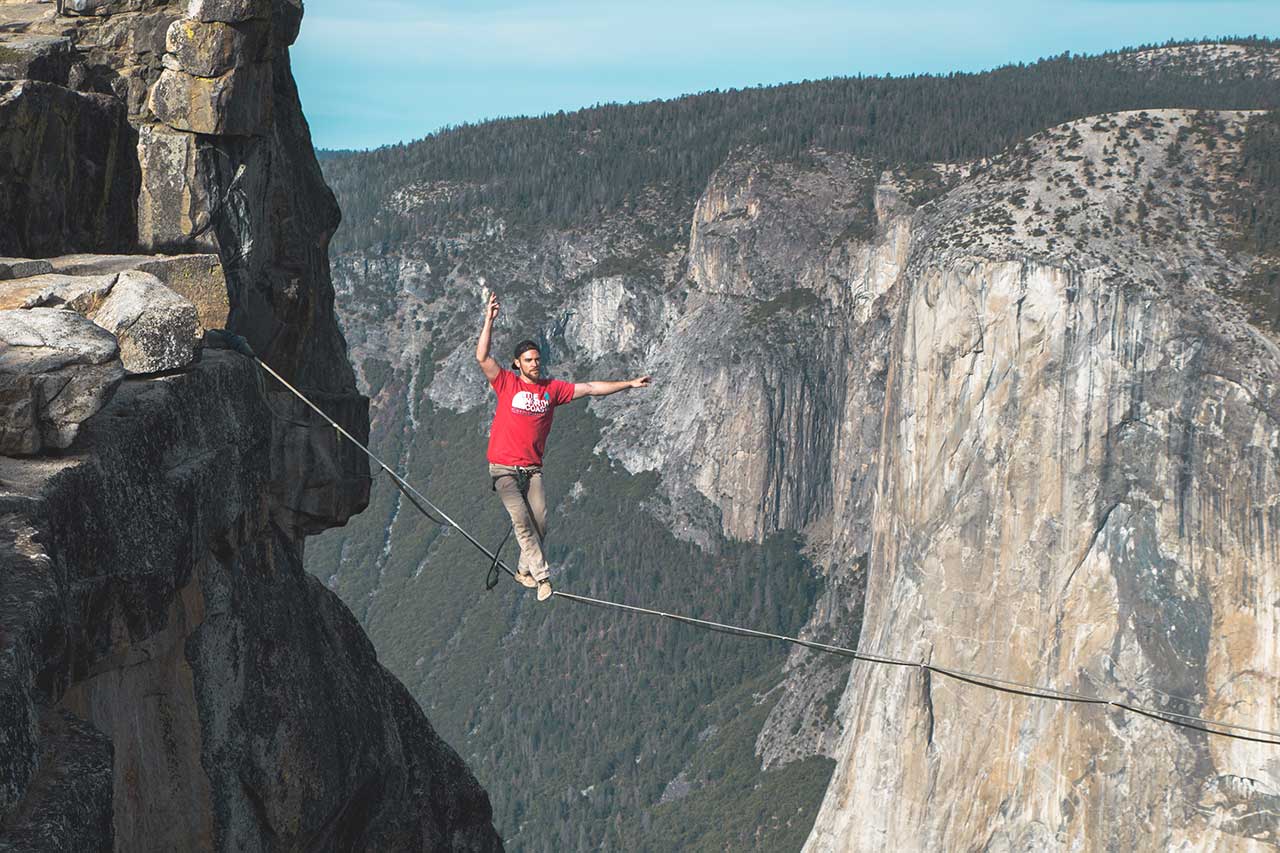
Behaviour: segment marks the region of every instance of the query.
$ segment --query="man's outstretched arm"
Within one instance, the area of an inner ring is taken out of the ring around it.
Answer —
[[[488,381],[492,382],[500,375],[501,367],[491,355],[491,339],[493,323],[500,310],[500,304],[496,295],[491,292],[485,311],[483,326],[476,347],[475,357]]]
[[[606,396],[630,388],[648,387],[651,383],[650,376],[643,376],[635,379],[623,381],[594,381],[574,384],[573,399],[575,400],[585,396]]]

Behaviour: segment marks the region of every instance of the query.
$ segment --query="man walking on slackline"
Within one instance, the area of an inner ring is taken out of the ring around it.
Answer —
[[[492,328],[501,306],[496,294],[490,294],[474,356],[499,399],[491,429],[487,455],[493,487],[510,515],[520,549],[517,580],[526,587],[537,588],[537,599],[542,602],[553,594],[542,546],[547,530],[545,494],[542,479],[543,454],[555,407],[586,396],[606,396],[625,389],[649,386],[649,376],[626,381],[599,381],[576,383],[541,378],[539,347],[528,339],[516,345],[511,371],[502,369],[490,353]]]

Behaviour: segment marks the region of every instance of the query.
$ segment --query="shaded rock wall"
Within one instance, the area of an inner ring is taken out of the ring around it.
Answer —
[[[127,122],[124,108],[115,98],[89,93],[80,93],[49,83],[25,79],[0,82],[0,173],[6,176],[0,198],[0,255],[42,257],[72,251],[75,247],[106,252],[127,250],[135,243],[136,201],[141,173],[134,152],[138,132]]]

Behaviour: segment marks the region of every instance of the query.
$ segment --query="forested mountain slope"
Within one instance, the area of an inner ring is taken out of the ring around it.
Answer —
[[[1027,438],[1062,414],[1041,401],[1079,381],[1061,319],[1088,304],[1093,330],[1158,314],[1161,329],[1206,316],[1260,352],[1277,317],[1277,124],[1262,111],[1280,106],[1273,42],[1252,40],[1047,61],[978,75],[825,81],[461,127],[409,145],[321,160],[345,212],[332,257],[342,323],[372,408],[374,449],[494,544],[507,524],[483,468],[491,398],[471,356],[486,288],[503,294],[498,355],[523,336],[540,339],[554,375],[579,380],[653,373],[656,387],[562,410],[546,457],[556,581],[569,590],[847,644],[923,642],[951,663],[1075,685],[1075,669],[1044,669],[1044,638],[1088,630],[1127,650],[1135,618],[1200,636],[1223,604],[1149,613],[1132,603],[1221,584],[1189,563],[1167,589],[1134,585],[1183,534],[1155,520],[1142,557],[1114,567],[1122,593],[1096,592],[1088,613],[1062,608],[1026,625],[1025,644],[1010,644],[988,603],[1067,595],[1077,576],[1031,560],[1045,534],[1005,546],[993,519],[1022,516],[1038,531],[1065,522],[1068,503],[1088,533],[1104,510],[1146,494],[1125,471],[1141,457],[1196,458],[1172,426],[1131,447],[1124,431],[1155,411],[1195,409],[1204,372],[1134,403],[1101,408],[1089,442],[1046,449]],[[306,563],[359,614],[386,665],[403,679],[491,793],[503,837],[512,849],[799,849],[826,794],[816,845],[871,849],[847,820],[871,808],[906,838],[976,844],[998,830],[1015,839],[1044,822],[1048,836],[1115,842],[1106,830],[1039,800],[1043,765],[991,795],[1036,805],[957,820],[948,797],[984,768],[937,758],[966,753],[965,706],[932,704],[933,724],[894,736],[883,730],[921,688],[806,654],[566,604],[539,606],[508,584],[483,592],[484,563],[459,539],[428,524],[386,484],[375,484],[370,510],[309,546]],[[1152,683],[1172,658],[1146,630],[1124,667],[1093,671],[1085,657],[1066,655],[1097,684]],[[1198,786],[1160,820],[1194,838],[1214,806]],[[1013,513],[996,496],[1044,478],[1067,490],[1058,502],[1027,496]],[[854,756],[876,768],[884,801],[858,800]],[[1242,434],[1232,427],[1206,490],[1234,470]],[[1104,453],[1069,476],[1042,472],[1040,459],[1071,456]],[[1196,666],[1177,685],[1210,705],[1209,666]],[[1044,735],[1067,775],[1078,743]],[[1078,559],[1074,528],[1053,553],[1063,565]],[[983,696],[985,714],[1023,714],[1026,708]],[[1003,763],[1003,724],[992,726],[991,767]],[[1101,536],[1090,548],[1120,554],[1129,538]],[[1016,717],[1025,744],[1049,720]],[[1121,372],[1091,380],[1118,401]],[[1118,790],[1099,783],[1089,794],[1101,809]],[[918,736],[919,764],[894,758]],[[1194,761],[1235,760],[1191,745]],[[1229,342],[1212,363],[1242,358]],[[1195,784],[1224,786],[1207,770]]]

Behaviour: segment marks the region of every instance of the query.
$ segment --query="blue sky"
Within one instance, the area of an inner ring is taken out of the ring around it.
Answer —
[[[684,93],[845,75],[973,71],[1069,51],[1091,53],[1141,43],[1232,34],[1280,35],[1280,0],[999,0],[967,4],[937,0],[864,1],[654,0],[639,2],[535,0],[415,2],[411,0],[306,0],[306,16],[292,63],[317,146],[360,148],[416,139],[446,125],[510,115],[531,115],[598,104],[674,97]]]

